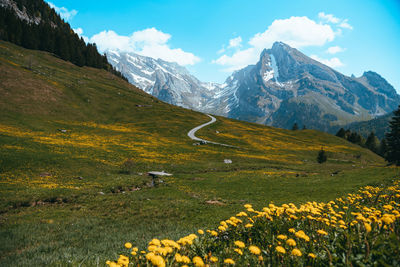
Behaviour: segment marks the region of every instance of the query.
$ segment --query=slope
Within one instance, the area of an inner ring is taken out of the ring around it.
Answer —
[[[378,138],[380,139],[385,138],[385,132],[386,134],[389,130],[389,123],[391,120],[393,116],[393,112],[389,113],[375,118],[371,120],[360,122],[356,122],[352,123],[342,126],[344,129],[348,129],[354,132],[355,132],[359,133],[365,137],[366,137],[373,131]],[[336,130],[336,133],[340,128],[340,127],[334,130]],[[333,130],[332,133],[334,133]]]
[[[383,160],[375,154],[331,135],[312,130],[290,131],[218,117],[216,122],[195,134],[201,138],[239,147],[235,148],[216,146],[211,144],[196,146],[187,136],[188,130],[209,120],[206,115],[170,105],[160,101],[104,70],[76,66],[44,52],[29,50],[1,41],[0,46],[0,266],[84,265],[91,266],[102,263],[108,258],[114,258],[120,243],[126,240],[135,240],[142,245],[153,236],[179,237],[199,227],[208,227],[238,210],[245,201],[259,205],[268,201],[283,203],[289,200],[297,203],[312,200],[328,200],[367,184],[380,183],[394,176],[396,169],[385,168]],[[152,187],[151,178],[143,173],[154,170],[164,170],[175,175],[155,181],[159,186]],[[328,162],[322,166],[316,163],[316,156],[322,145],[328,154]],[[223,159],[232,159],[232,164],[225,164]]]

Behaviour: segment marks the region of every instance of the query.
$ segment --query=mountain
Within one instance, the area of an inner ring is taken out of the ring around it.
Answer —
[[[189,73],[187,69],[175,63],[149,57],[143,56],[133,53],[109,50],[106,54],[109,61],[117,70],[122,72],[128,78],[129,82],[161,100],[168,103],[196,110],[202,110],[205,105],[215,96],[215,92],[219,90],[221,86],[215,83],[205,83],[200,81]]]
[[[271,49],[266,49],[262,52],[258,63],[235,72],[226,80],[227,85],[223,94],[209,106],[208,111],[216,111],[220,115],[243,120],[261,123],[284,128],[290,128],[294,123],[326,131],[335,125],[357,121],[367,120],[394,110],[400,102],[400,97],[389,83],[376,73],[372,72],[366,72],[359,78],[348,77],[319,62],[308,57],[297,50],[281,42],[275,42]]]
[[[349,77],[305,55],[299,51],[281,42],[275,42],[271,49],[263,49],[258,62],[235,72],[227,78],[224,84],[208,83],[201,82],[192,75],[184,68],[174,63],[128,53],[109,51],[107,56],[113,66],[127,76],[130,82],[152,95],[169,103],[201,111],[231,118],[289,129],[295,122],[301,127],[312,128],[327,131],[333,131],[339,125],[344,125],[352,122],[369,120],[394,110],[400,102],[400,97],[389,83],[377,73],[370,71],[365,72],[361,77]]]

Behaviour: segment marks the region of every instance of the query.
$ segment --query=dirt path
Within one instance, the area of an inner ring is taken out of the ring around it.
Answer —
[[[195,136],[195,133],[202,128],[211,124],[215,122],[216,120],[216,118],[208,114],[205,114],[211,118],[211,119],[209,122],[202,124],[190,130],[187,135],[193,140],[211,144],[220,145],[230,147],[236,147],[231,145],[214,142],[199,138]]]

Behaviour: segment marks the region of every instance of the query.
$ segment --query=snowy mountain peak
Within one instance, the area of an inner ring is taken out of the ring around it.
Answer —
[[[117,51],[105,51],[109,61],[115,68],[125,74],[129,82],[148,93],[168,103],[184,107],[199,110],[206,105],[223,86],[216,83],[205,83],[200,81],[195,77],[189,73],[187,69],[173,62],[168,62],[161,59],[156,59],[140,55],[133,53]]]

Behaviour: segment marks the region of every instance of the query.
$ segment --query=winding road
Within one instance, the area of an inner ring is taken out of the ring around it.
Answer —
[[[215,122],[216,120],[216,118],[208,114],[205,114],[211,118],[211,121],[208,122],[200,125],[190,130],[187,135],[193,140],[194,140],[206,143],[218,145],[230,147],[236,147],[231,145],[214,142],[199,138],[195,136],[195,133],[202,128],[211,124]]]

